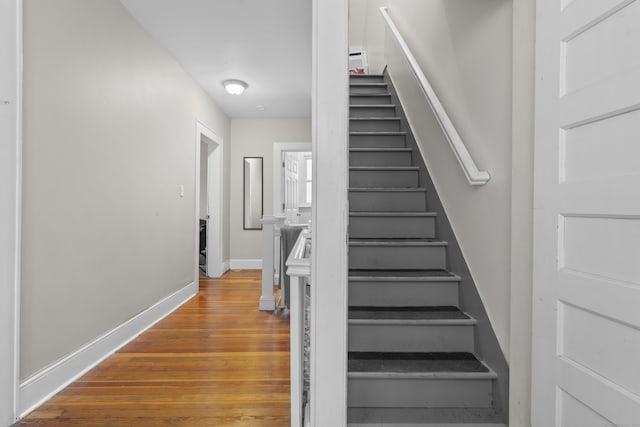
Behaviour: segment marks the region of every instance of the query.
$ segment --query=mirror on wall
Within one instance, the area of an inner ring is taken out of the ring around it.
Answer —
[[[243,157],[243,230],[262,230],[261,219],[263,215],[263,157]]]

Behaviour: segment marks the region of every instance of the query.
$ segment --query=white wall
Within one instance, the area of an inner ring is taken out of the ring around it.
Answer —
[[[196,120],[201,122],[229,141],[229,120],[161,46],[144,31],[117,0],[58,0],[54,2],[25,0],[24,97],[24,194],[22,269],[21,379],[25,379],[129,319],[194,280],[196,147]],[[180,197],[180,185],[184,185],[185,197]]]
[[[17,160],[20,151],[19,142],[18,116],[20,109],[18,91],[18,45],[19,41],[18,14],[19,2],[15,0],[0,0],[0,425],[8,425],[14,423],[15,360],[14,356],[16,319],[15,310],[17,264],[16,255],[18,224],[19,195],[18,191],[19,173],[17,166]]]
[[[264,214],[273,214],[273,142],[309,142],[311,138],[311,120],[306,118],[293,118],[291,119],[232,119],[231,124],[231,180],[230,184],[231,194],[231,216],[230,220],[231,236],[231,260],[262,259],[261,246],[262,232],[258,230],[243,230],[243,206],[242,202],[243,188],[243,176],[242,161],[243,157],[263,157],[263,200]]]

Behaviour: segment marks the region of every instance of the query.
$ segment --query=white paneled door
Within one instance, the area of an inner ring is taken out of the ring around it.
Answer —
[[[284,178],[285,210],[286,211],[292,210],[297,211],[299,204],[299,167],[300,169],[299,160],[299,154],[296,152],[286,152],[284,155],[283,168],[284,166]]]
[[[545,0],[537,2],[535,197],[534,202],[534,283],[532,423],[534,427],[640,427],[640,0]]]

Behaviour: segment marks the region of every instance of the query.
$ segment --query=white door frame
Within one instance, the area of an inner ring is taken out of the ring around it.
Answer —
[[[22,102],[22,0],[0,0],[0,16],[6,17],[0,27],[0,120],[1,127],[0,142],[0,425],[8,425],[17,420],[19,373],[20,241],[21,220],[22,128],[21,106]]]
[[[225,272],[223,256],[223,163],[223,139],[199,121],[196,125],[196,144],[195,209],[196,246],[195,251],[195,281],[198,282],[199,272],[199,231],[200,209],[200,161],[201,141],[209,146],[209,153],[207,165],[207,200],[208,206],[207,210],[209,217],[207,224],[207,277],[219,277]]]
[[[311,341],[311,366],[310,415],[311,427],[345,427],[347,423],[347,288],[348,266],[347,260],[348,184],[348,0],[313,0],[312,13],[312,116],[313,174],[312,216]]]
[[[637,114],[640,101],[637,63],[628,62],[628,58],[637,58],[638,17],[640,5],[638,0],[587,0],[578,2],[541,1],[537,1],[534,191],[534,230],[532,348],[532,423],[533,427],[578,426],[637,426],[640,421],[640,381],[637,374],[637,362],[640,345],[637,331],[640,327],[638,276],[635,268],[638,250],[635,234],[638,229],[640,172],[625,161],[635,155],[628,149],[636,140],[625,139],[631,121],[618,121],[628,114]],[[604,73],[589,60],[609,52]],[[622,142],[614,147],[610,142]]]
[[[285,215],[282,208],[283,198],[283,188],[282,184],[283,180],[282,169],[281,165],[283,152],[312,152],[312,142],[284,143],[274,142],[273,147],[273,216]]]

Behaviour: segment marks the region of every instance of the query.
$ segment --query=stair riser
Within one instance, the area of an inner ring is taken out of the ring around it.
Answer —
[[[374,187],[385,188],[414,188],[418,187],[418,170],[368,170],[364,171],[360,170],[353,170],[349,172],[349,185],[353,187],[370,188]]]
[[[377,107],[350,107],[350,117],[396,117],[396,110],[394,106],[389,106],[381,107],[375,106]]]
[[[350,82],[353,83],[384,83],[384,76],[380,75],[351,75],[350,78]]]
[[[371,132],[375,131],[384,132],[391,132],[400,131],[400,120],[384,120],[368,119],[366,120],[350,120],[349,130],[355,132]]]
[[[349,235],[354,238],[435,238],[435,217],[361,217],[351,216],[349,222]]]
[[[405,135],[349,135],[349,144],[350,148],[405,148]]]
[[[376,281],[349,281],[349,306],[389,306],[393,307],[428,306],[457,306],[459,301],[457,282],[420,282]]]
[[[446,247],[442,246],[358,246],[350,245],[349,250],[349,268],[354,269],[377,270],[445,269],[446,267]]]
[[[391,104],[391,95],[366,96],[352,95],[350,97],[350,104],[365,105],[372,105]]]
[[[487,379],[385,379],[352,378],[348,379],[348,397],[349,407],[463,407],[486,408],[491,406],[492,400],[492,380]]]
[[[349,324],[348,331],[349,336],[348,345],[349,351],[414,352],[474,352],[474,344],[473,325],[378,325],[373,324]]]
[[[349,162],[350,166],[412,166],[412,153],[408,151],[404,151],[402,152],[350,152],[349,157]]]
[[[386,85],[358,85],[356,86],[351,84],[350,89],[350,95],[367,94],[381,94],[388,93],[388,89]]]
[[[349,207],[351,211],[358,212],[368,211],[377,212],[424,212],[426,209],[426,200],[424,192],[377,192],[373,191],[369,192],[353,191],[349,191]]]
[[[349,422],[347,427],[508,427],[504,424],[500,423],[454,423],[446,422],[442,423],[438,422],[434,422],[406,423],[387,422],[382,424],[378,421],[372,422]]]
[[[492,408],[415,408],[352,408],[348,408],[348,422],[347,427],[507,427],[506,425],[498,421]]]

